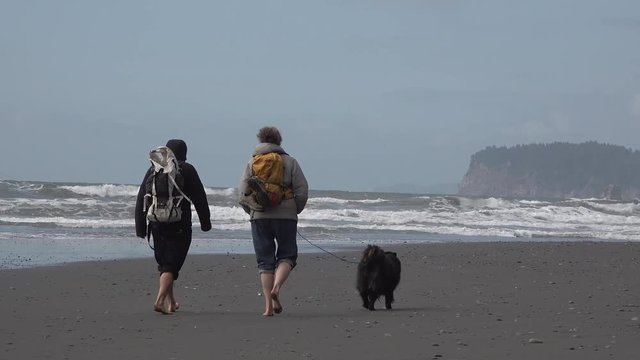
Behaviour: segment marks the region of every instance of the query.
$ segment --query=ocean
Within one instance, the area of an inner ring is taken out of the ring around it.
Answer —
[[[640,205],[636,202],[619,202],[602,199],[585,199],[541,200],[449,195],[428,195],[334,191],[311,191],[307,207],[299,216],[299,244],[301,252],[320,251],[317,246],[329,251],[360,247],[370,243],[383,245],[388,244],[439,242],[526,241],[640,241]],[[60,264],[77,261],[106,260],[153,257],[146,240],[135,238],[133,214],[139,185],[65,183],[0,180],[0,269]],[[199,220],[194,210],[194,239],[190,253],[253,253],[248,215],[237,205],[235,188],[206,187],[213,227],[212,231],[204,233],[199,230]]]

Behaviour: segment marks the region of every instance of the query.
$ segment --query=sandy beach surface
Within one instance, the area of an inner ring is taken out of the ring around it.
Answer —
[[[341,261],[326,254],[303,254],[281,294],[284,313],[268,318],[261,316],[263,302],[253,255],[190,255],[176,284],[176,294],[182,306],[175,315],[162,315],[151,310],[157,287],[157,275],[153,258],[69,264],[61,266],[0,271],[0,325],[0,359],[579,359],[638,359],[640,355],[640,243],[568,242],[498,242],[409,245],[387,247],[398,253],[404,267],[393,310],[384,310],[381,302],[374,313],[362,308],[355,287],[356,265]],[[360,251],[339,253],[350,260],[358,260]]]

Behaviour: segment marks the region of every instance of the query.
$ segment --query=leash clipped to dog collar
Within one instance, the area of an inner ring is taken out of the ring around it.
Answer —
[[[359,264],[359,262],[355,261],[348,260],[337,255],[313,243],[308,239],[305,237],[297,230],[298,235],[308,242],[311,245],[332,256],[344,262],[355,264]]]

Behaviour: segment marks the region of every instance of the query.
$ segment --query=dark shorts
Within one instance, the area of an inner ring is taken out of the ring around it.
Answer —
[[[158,267],[158,271],[162,272],[172,272],[175,281],[178,277],[179,273],[184,263],[191,243],[192,233],[190,228],[185,229],[180,227],[170,225],[158,224],[152,224],[151,229],[153,240],[154,254]]]
[[[297,220],[283,219],[257,219],[251,221],[253,243],[257,261],[258,268],[260,273],[273,273],[277,265],[281,262],[288,262],[292,268],[296,266],[298,252],[296,239],[297,229]]]

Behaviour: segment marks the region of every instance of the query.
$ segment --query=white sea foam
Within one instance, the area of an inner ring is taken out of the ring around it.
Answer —
[[[348,194],[349,199],[339,192],[319,192],[309,200],[307,208],[299,215],[299,224],[327,234],[360,234],[369,231],[384,231],[392,235],[407,233],[481,237],[488,236],[532,238],[547,237],[638,241],[640,237],[640,205],[635,203],[612,202],[600,199],[570,199],[562,201],[548,201],[490,198],[472,198],[461,196],[443,196],[381,195],[375,199],[364,199],[366,194]],[[133,214],[138,187],[129,185],[64,185],[21,182],[9,182],[9,187],[21,186],[30,191],[17,192],[12,189],[5,190],[5,198],[0,198],[0,226],[7,227],[18,225],[14,231],[29,233],[30,229],[51,228],[70,229],[96,229],[100,233],[109,234],[110,229],[119,234],[133,229]],[[214,229],[221,231],[246,231],[250,228],[249,217],[231,198],[235,195],[235,188],[209,188],[205,189],[211,200],[209,208]],[[197,214],[192,210],[194,228],[199,226]]]
[[[467,208],[491,208],[495,209],[508,208],[512,208],[517,206],[513,201],[500,198],[488,197],[490,198],[476,198],[456,197],[462,207]]]
[[[15,224],[50,224],[62,227],[77,228],[116,228],[133,227],[134,223],[133,219],[84,219],[80,218],[78,219],[62,217],[30,217],[26,218],[20,217],[14,217],[0,216],[0,222],[3,222]]]
[[[207,187],[205,187],[205,192],[207,195],[226,196],[232,196],[236,193],[236,189],[234,188],[219,189]]]
[[[607,213],[612,213],[622,215],[627,215],[640,214],[640,204],[630,203],[607,203],[587,202],[588,206],[592,207],[593,209]]]
[[[124,185],[102,184],[103,185],[82,185],[60,186],[61,189],[64,189],[80,195],[104,197],[129,196],[136,196],[140,186]]]
[[[15,187],[20,191],[31,192],[36,192],[41,190],[44,188],[44,184],[19,184]]]
[[[38,199],[16,198],[14,199],[0,199],[0,210],[1,212],[13,210],[22,211],[35,208],[37,209],[55,211],[55,209],[68,209],[74,206],[82,206],[89,207],[98,205],[100,203],[109,206],[122,203],[118,202],[99,202],[98,200],[91,198],[83,198],[47,199]]]
[[[249,215],[239,206],[235,206],[231,207],[211,205],[209,207],[211,215],[211,219],[214,221],[249,221]],[[196,214],[194,211],[194,217]]]
[[[369,204],[382,203],[388,201],[388,200],[377,198],[379,199],[362,199],[358,200],[354,199],[341,199],[330,197],[312,197],[307,201],[311,204],[320,204],[325,203],[344,204],[351,203],[358,204],[356,203],[365,204]]]
[[[103,184],[101,185],[69,185],[59,186],[59,188],[67,190],[80,195],[104,197],[131,196],[136,196],[139,190],[139,186],[129,185],[123,185]],[[218,189],[218,188],[205,187],[205,192],[207,195],[228,196],[232,196],[235,192],[235,188]]]
[[[519,200],[518,203],[525,205],[538,205],[549,204],[549,202],[536,200]]]

